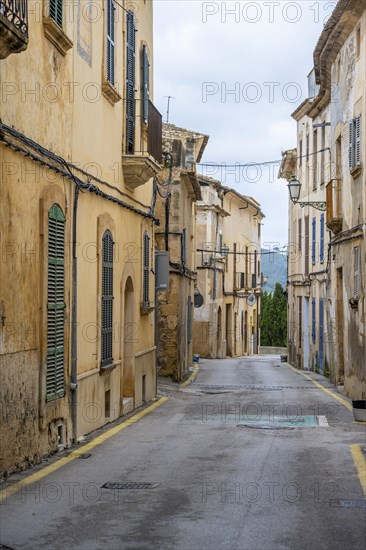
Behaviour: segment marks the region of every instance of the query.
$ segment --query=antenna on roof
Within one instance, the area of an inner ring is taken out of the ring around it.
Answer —
[[[172,99],[176,99],[175,97],[168,95],[170,96],[164,96],[168,99],[167,106],[167,116],[166,123],[169,123],[170,106],[170,100]]]

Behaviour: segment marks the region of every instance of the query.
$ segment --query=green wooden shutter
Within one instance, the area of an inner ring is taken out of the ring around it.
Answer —
[[[48,262],[47,295],[47,358],[46,381],[46,396],[47,400],[55,399],[61,397],[65,394],[64,373],[64,312],[65,308],[64,293],[64,285],[65,279],[64,266],[65,234],[65,218],[61,209],[58,205],[54,204],[49,211],[48,218]]]
[[[63,26],[63,0],[49,0],[49,14],[52,19],[62,28]]]
[[[147,53],[147,47],[143,45],[142,54],[142,99],[143,119],[145,124],[149,123],[148,122],[149,98],[150,93],[149,88],[150,66]]]
[[[349,170],[352,171],[355,165],[355,160],[354,139],[354,120],[349,121]]]
[[[127,41],[126,72],[126,150],[128,154],[134,154],[135,113],[135,30],[134,15],[130,10],[127,14]]]
[[[143,239],[143,303],[145,306],[149,305],[149,283],[150,261],[149,256],[150,252],[149,247],[150,247],[149,243],[150,239],[146,232]]]
[[[115,83],[115,27],[114,4],[114,0],[107,0],[107,44],[106,61],[107,79],[114,87]]]
[[[360,256],[360,247],[356,246],[358,247],[354,247],[354,299],[357,299],[359,295],[359,276]]]
[[[358,166],[361,164],[361,116],[359,116],[355,118],[355,165]]]
[[[101,331],[102,333],[101,359],[102,368],[113,363],[112,347],[113,341],[113,241],[112,234],[107,230],[104,234],[102,240],[102,305]]]

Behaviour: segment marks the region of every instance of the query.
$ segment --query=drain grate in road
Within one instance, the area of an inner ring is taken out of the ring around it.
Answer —
[[[102,488],[115,490],[141,490],[152,489],[157,488],[159,484],[150,483],[144,482],[126,482],[122,483],[114,482],[106,482],[102,487]]]
[[[313,389],[317,389],[317,386],[300,386],[278,385],[268,386],[270,385],[210,385],[199,383],[194,383],[194,388],[199,389],[202,393],[213,394],[226,393],[230,391],[243,390],[266,391],[274,391],[288,389],[294,390]]]
[[[330,501],[330,506],[336,507],[349,508],[366,508],[366,500],[360,499],[335,499]]]

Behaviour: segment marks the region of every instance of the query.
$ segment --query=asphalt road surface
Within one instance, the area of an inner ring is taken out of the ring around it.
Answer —
[[[54,456],[40,467],[12,476],[5,485],[5,490],[28,479],[28,483],[0,503],[1,545],[13,549],[192,549],[294,550],[349,549],[365,550],[366,544],[366,499],[352,451],[355,445],[362,452],[365,445],[365,426],[354,422],[352,413],[346,406],[299,373],[280,363],[278,358],[266,356],[201,362],[199,374],[192,384],[181,388],[168,381],[161,381],[159,393],[168,399],[137,421],[77,458],[41,478],[44,467],[58,465],[59,455]],[[332,386],[322,376],[311,374],[312,378],[331,390]],[[40,479],[29,478],[33,473],[41,474]],[[108,433],[110,426],[97,434]]]

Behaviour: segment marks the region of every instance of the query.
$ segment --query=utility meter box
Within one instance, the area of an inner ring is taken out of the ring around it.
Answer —
[[[165,291],[169,291],[169,252],[165,251],[155,251],[155,271],[156,275],[155,282],[156,290]]]

